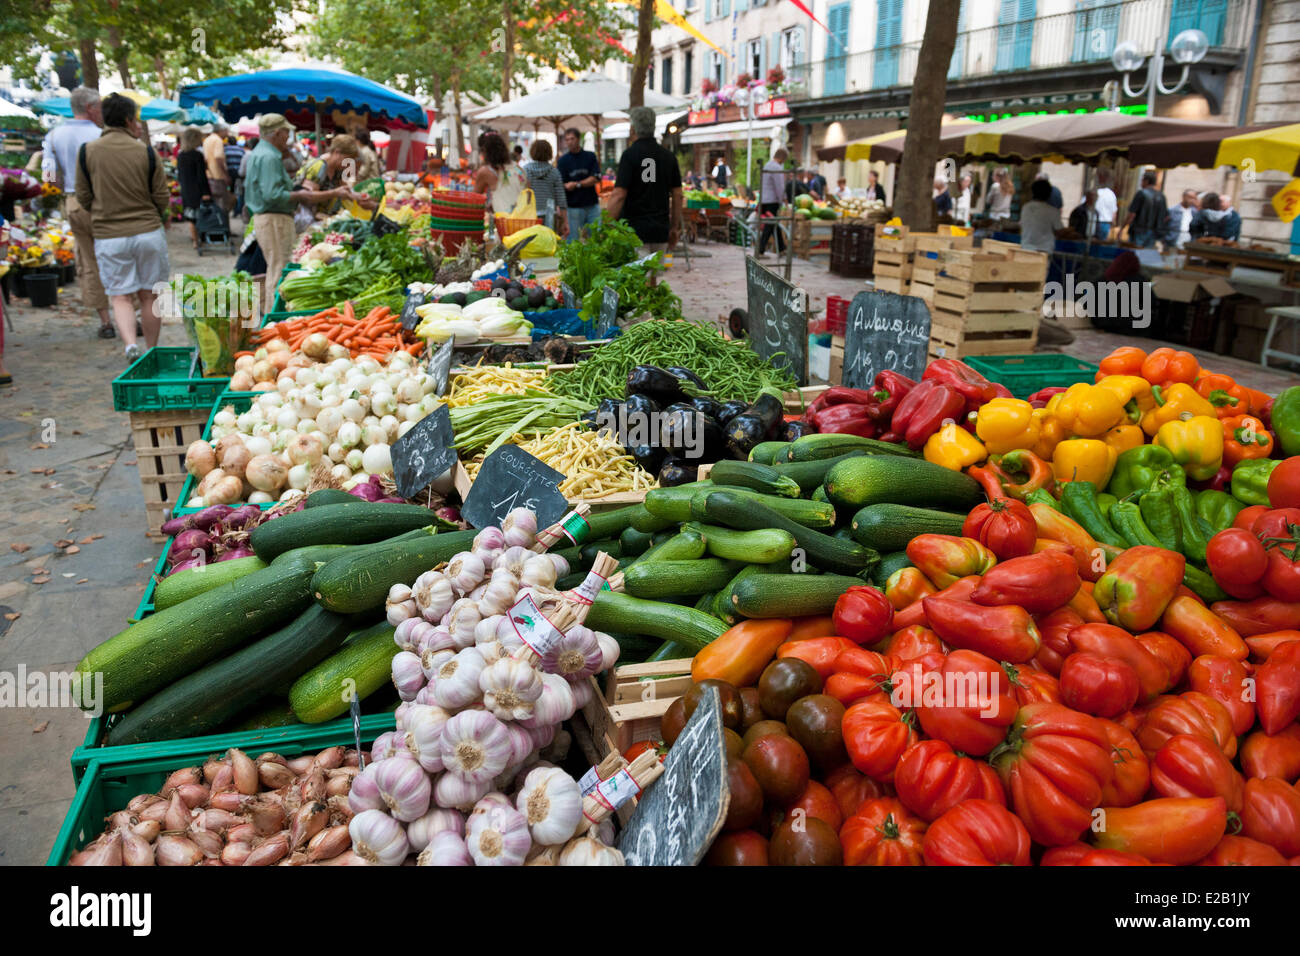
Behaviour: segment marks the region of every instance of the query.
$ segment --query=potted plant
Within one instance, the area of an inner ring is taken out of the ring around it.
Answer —
[[[783,69],[778,65],[769,69],[766,76],[766,84],[772,92],[776,92],[779,87],[784,83],[786,78]]]

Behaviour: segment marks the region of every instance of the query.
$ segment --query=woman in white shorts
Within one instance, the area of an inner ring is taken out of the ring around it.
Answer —
[[[169,191],[164,168],[149,146],[138,139],[132,130],[139,130],[135,102],[117,93],[103,99],[104,133],[82,147],[78,158],[77,197],[80,204],[91,211],[93,236],[101,281],[110,300],[115,322],[129,362],[141,355],[136,333],[134,295],[139,298],[146,348],[156,346],[162,319],[155,308],[156,292],[168,283],[169,264],[165,234],[169,210]]]

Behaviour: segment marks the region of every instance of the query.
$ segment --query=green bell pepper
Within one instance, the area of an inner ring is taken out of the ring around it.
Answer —
[[[1106,491],[1120,499],[1135,493],[1140,495],[1151,489],[1159,476],[1165,476],[1166,480],[1185,485],[1186,475],[1169,450],[1161,446],[1152,444],[1132,448],[1119,455],[1113,474]]]
[[[1237,514],[1247,506],[1227,492],[1215,490],[1204,490],[1195,495],[1195,512],[1212,530],[1213,534],[1230,527]]]
[[[1294,386],[1284,390],[1277,395],[1272,405],[1270,422],[1280,447],[1286,456],[1300,455],[1300,386]]]
[[[1038,488],[1025,495],[1024,502],[1026,506],[1038,503],[1045,505],[1057,511],[1062,511],[1061,505],[1051,493],[1042,488]]]
[[[1091,481],[1067,481],[1060,485],[1061,495],[1061,508],[1064,513],[1082,526],[1095,541],[1121,548],[1127,547],[1127,541],[1115,531],[1098,506],[1095,486]]]
[[[1103,492],[1099,492],[1096,496],[1097,504],[1103,515],[1109,517],[1110,512],[1114,505],[1118,500],[1117,496]]]
[[[1206,562],[1206,550],[1208,543],[1208,524],[1204,528],[1195,511],[1195,503],[1190,490],[1181,485],[1171,486],[1168,492],[1172,497],[1175,515],[1178,520],[1181,549],[1188,561],[1204,566]]]
[[[1181,524],[1173,492],[1180,487],[1187,491],[1171,476],[1165,476],[1156,482],[1140,497],[1139,502],[1141,516],[1147,527],[1166,549],[1182,553]]]
[[[1232,496],[1248,505],[1270,505],[1267,489],[1269,478],[1273,469],[1282,462],[1276,459],[1254,459],[1239,462],[1232,472],[1230,487]]]

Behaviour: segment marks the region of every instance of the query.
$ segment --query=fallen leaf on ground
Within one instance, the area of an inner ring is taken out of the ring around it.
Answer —
[[[50,446],[46,443],[36,443],[29,446],[33,450],[48,449]]]
[[[5,620],[10,621],[15,621],[21,617],[21,612],[14,612],[10,613],[6,613],[4,616]]]
[[[65,548],[73,544],[72,540],[68,539],[61,539],[56,541],[54,546],[57,548]]]
[[[49,727],[49,720],[40,723],[34,726],[32,732],[35,734],[44,732]]]
[[[73,504],[73,509],[80,512],[84,512],[94,510],[96,506],[94,504],[86,503]]]
[[[78,584],[82,584],[87,583],[89,579],[87,578],[83,578],[78,580],[74,583]]]
[[[10,549],[18,553],[23,553],[30,550],[30,545],[23,543],[13,543],[10,545]]]
[[[80,548],[76,545],[72,545],[65,548],[65,554],[76,554],[80,552]]]
[[[123,462],[123,465],[130,467],[137,466],[137,460],[129,460]]]

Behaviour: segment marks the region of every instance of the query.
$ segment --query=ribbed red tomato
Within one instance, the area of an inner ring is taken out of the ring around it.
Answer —
[[[931,824],[925,835],[923,850],[926,864],[932,866],[949,866],[1030,865],[1031,838],[1021,820],[999,804],[989,800],[973,799],[962,802],[948,811]]]
[[[920,704],[919,715],[922,727],[929,736],[945,741],[955,749],[974,756],[983,756],[993,750],[1002,740],[1018,709],[1009,679],[998,662],[976,651],[960,649],[949,653],[940,668],[925,675],[922,681],[895,686],[895,697],[902,693]]]
[[[1274,848],[1257,840],[1237,835],[1225,835],[1211,853],[1196,864],[1202,866],[1287,866],[1289,861]]]
[[[1161,748],[1169,738],[1178,734],[1188,733],[1205,737],[1221,749],[1228,758],[1235,757],[1238,743],[1232,729],[1232,717],[1221,703],[1208,695],[1194,691],[1188,691],[1183,694],[1158,698],[1146,713],[1134,734],[1149,758]]]
[[[1003,667],[1011,683],[1014,696],[1019,706],[1044,702],[1057,703],[1061,702],[1061,688],[1057,677],[1046,670],[1039,669],[1031,664],[1015,665],[1003,662]]]
[[[842,820],[847,820],[866,800],[880,798],[884,792],[881,784],[857,770],[852,764],[845,764],[826,775],[824,783],[834,797],[841,814]]]
[[[945,742],[938,740],[922,740],[911,746],[902,756],[895,771],[894,784],[899,800],[913,812],[931,822],[962,801],[975,798],[986,799],[1006,805],[1006,797],[997,774],[989,764],[957,753]]]
[[[1149,761],[1131,732],[1117,722],[1101,719],[1101,723],[1108,739],[1113,771],[1113,776],[1103,789],[1103,805],[1124,807],[1134,805],[1141,801],[1149,786]]]
[[[1287,858],[1300,855],[1300,791],[1280,778],[1253,778],[1246,781],[1241,816],[1243,835],[1270,845]]]
[[[851,761],[859,771],[879,781],[888,782],[892,779],[895,768],[904,751],[916,741],[915,712],[911,710],[901,711],[890,703],[884,695],[877,694],[858,701],[846,711],[842,722],[843,740]]]
[[[1136,671],[1127,663],[1121,659],[1085,652],[1076,652],[1065,659],[1060,672],[1061,702],[1074,709],[1096,717],[1111,718],[1119,715],[1131,708],[1138,698],[1140,690]]]
[[[844,854],[844,864],[850,866],[922,866],[922,843],[927,823],[912,814],[896,799],[885,797],[866,802],[844,824],[839,834]]]
[[[1201,736],[1184,734],[1171,737],[1151,759],[1151,789],[1161,797],[1223,797],[1229,811],[1238,812],[1242,809],[1244,781],[1240,773],[1212,742]]]

